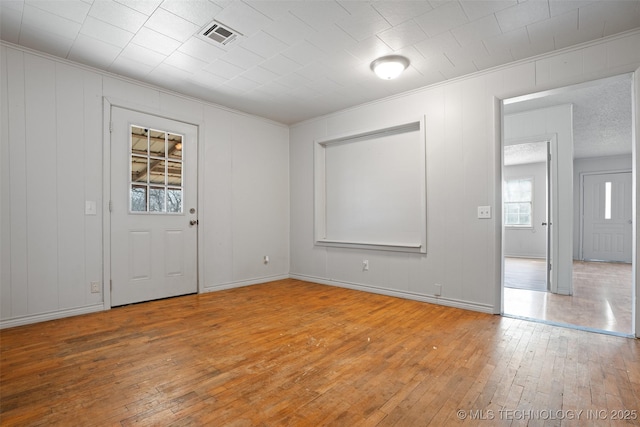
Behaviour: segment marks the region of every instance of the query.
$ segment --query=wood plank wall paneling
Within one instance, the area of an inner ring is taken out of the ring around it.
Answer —
[[[13,142],[9,148],[10,185],[9,196],[10,216],[11,220],[10,227],[11,231],[9,251],[10,255],[10,283],[19,283],[24,284],[28,283],[27,238],[27,203],[26,180],[27,171],[26,164],[26,119],[24,86],[25,86],[24,56],[22,52],[7,49],[7,73],[8,83],[7,97],[11,100],[8,104],[9,140]],[[6,293],[10,293],[10,310],[3,310],[3,316],[20,316],[28,314],[28,288],[25,286],[13,287]]]
[[[24,60],[25,84],[24,88],[26,111],[26,177],[27,259],[28,267],[27,282],[28,308],[30,312],[42,313],[57,310],[59,299],[58,264],[58,212],[57,208],[58,188],[58,145],[63,142],[56,139],[58,126],[56,114],[56,96],[55,92],[56,72],[54,62],[32,55],[25,55]]]
[[[96,202],[96,215],[85,215],[83,219],[84,229],[80,237],[84,236],[83,267],[85,272],[83,293],[85,305],[97,304],[103,301],[103,293],[92,293],[88,283],[95,281],[102,283],[103,260],[102,229],[103,219],[102,212],[103,171],[102,164],[103,148],[102,123],[103,119],[102,104],[102,79],[100,75],[84,71],[82,75],[83,87],[83,96],[82,100],[83,110],[82,122],[84,159],[82,172],[84,185],[82,196],[82,200]]]
[[[8,144],[2,144],[1,141],[9,140],[9,111],[8,103],[0,101],[0,196],[0,234],[3,238],[0,238],[0,283],[11,283],[11,247],[10,243],[11,229],[10,222],[2,219],[6,218],[10,218],[11,209],[9,196],[10,194],[10,153]],[[0,94],[8,92],[8,85],[6,51],[5,46],[0,46]],[[6,313],[11,313],[11,288],[4,286],[0,286],[0,319]]]
[[[516,411],[538,411],[536,425],[545,423],[543,411],[584,411],[581,424],[602,424],[587,417],[587,411],[633,411],[640,407],[640,341],[591,333],[289,279],[220,292],[187,296],[117,308],[108,311],[25,326],[0,331],[0,422],[4,425],[266,425],[394,425],[398,426],[447,425],[459,422],[457,411],[464,410],[470,425],[489,422],[470,419],[474,416],[495,417],[491,424],[523,424],[506,418],[518,416]],[[640,425],[638,413],[628,425]]]
[[[84,120],[82,120],[84,108],[84,72],[74,67],[62,64],[55,64],[56,73],[55,90],[55,112],[57,125],[55,137],[51,136],[49,143],[58,142],[57,153],[57,222],[58,302],[57,309],[78,307],[85,305],[86,294],[85,277],[85,248],[82,234],[77,229],[84,231],[85,210],[84,181],[84,169],[83,160],[85,156]]]
[[[102,302],[102,293],[90,294],[90,281],[102,281],[101,210],[99,206],[96,216],[84,216],[84,199],[97,201],[102,185],[102,172],[99,167],[102,147],[102,78],[97,74],[30,54],[3,48],[3,85],[7,86],[6,101],[3,105],[3,149],[7,152],[6,169],[3,163],[3,195],[7,195],[7,207],[3,209],[3,226],[7,228],[3,259],[2,320],[81,307]]]

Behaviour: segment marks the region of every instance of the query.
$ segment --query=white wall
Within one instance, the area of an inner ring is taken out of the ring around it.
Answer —
[[[498,100],[633,71],[640,65],[640,33],[636,31],[619,37],[500,68],[354,108],[297,124],[290,131],[291,213],[291,275],[298,278],[492,312],[500,312],[500,268],[501,214],[498,208],[501,204],[500,185],[500,133]],[[413,118],[426,115],[427,159],[427,255],[316,247],[313,242],[313,140]],[[492,205],[493,219],[476,219],[478,205]],[[361,271],[362,259],[369,259],[370,271]],[[442,296],[436,296],[436,284],[442,284]]]
[[[504,180],[522,178],[533,178],[533,202],[532,223],[532,227],[505,227],[504,234],[504,252],[505,256],[532,258],[546,258],[546,228],[540,224],[546,221],[546,163],[532,163],[528,164],[506,166],[503,171]]]
[[[279,124],[173,94],[148,86],[18,48],[0,45],[1,146],[0,207],[1,244],[0,323],[3,327],[104,309],[106,295],[90,293],[90,281],[103,281],[104,247],[102,229],[105,212],[103,201],[103,96],[115,105],[133,106],[147,112],[200,124],[199,164],[200,226],[199,281],[202,292],[289,276],[289,192],[288,127]],[[98,214],[93,216],[84,214],[85,200],[98,201]],[[263,264],[263,255],[269,255],[271,263]]]
[[[601,157],[593,158],[575,159],[574,164],[574,213],[574,228],[573,251],[573,259],[580,259],[580,214],[581,192],[581,174],[589,172],[626,171],[632,171],[632,157],[630,153],[629,155]]]

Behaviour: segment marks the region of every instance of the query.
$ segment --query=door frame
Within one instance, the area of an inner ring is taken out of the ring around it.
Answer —
[[[197,235],[196,240],[196,270],[197,292],[202,293],[203,264],[201,257],[203,253],[203,232],[201,207],[204,199],[204,187],[202,170],[204,165],[203,134],[203,122],[184,115],[169,112],[123,100],[104,96],[103,101],[103,168],[102,175],[103,193],[102,197],[103,229],[102,235],[103,239],[103,285],[102,289],[104,309],[108,310],[112,308],[111,299],[111,213],[110,209],[111,191],[111,148],[112,144],[111,135],[111,124],[112,108],[121,108],[170,120],[182,122],[197,127],[197,149],[196,176],[197,194],[196,208],[198,213],[199,225],[196,231]]]
[[[580,187],[579,192],[579,242],[579,251],[578,255],[580,260],[584,262],[583,244],[584,246],[584,177],[586,176],[610,174],[623,173],[631,173],[632,187],[633,188],[633,169],[615,169],[617,170],[605,171],[599,171],[579,172],[579,183]],[[632,191],[632,210],[633,208],[633,189]],[[632,238],[633,236],[633,226],[632,228]],[[633,242],[632,244],[632,253],[633,251]],[[633,259],[633,252],[632,254],[632,261]]]
[[[557,163],[556,159],[558,154],[557,139],[557,133],[549,133],[517,139],[506,140],[502,137],[501,155],[500,160],[501,182],[504,183],[504,148],[507,146],[531,143],[545,143],[546,147],[545,175],[547,179],[545,186],[545,210],[546,216],[545,220],[547,224],[545,228],[546,239],[545,243],[546,279],[546,288],[548,292],[557,293],[558,273],[558,268],[549,269],[549,265],[553,265],[554,255],[558,253],[559,243],[559,237],[557,233],[554,233],[552,224],[557,216],[558,203],[557,200],[558,189],[556,177],[557,175]],[[503,222],[504,219],[501,214],[499,226],[502,231],[502,237],[501,264],[503,267],[502,277],[504,277],[504,240],[506,236],[505,229]],[[504,211],[504,200],[498,205],[501,213]],[[502,194],[503,189],[501,184],[500,190]],[[502,313],[505,307],[501,307]],[[503,279],[501,284],[504,286]]]
[[[503,100],[523,96],[538,95],[542,93],[556,93],[569,86],[581,84],[590,84],[592,81],[625,74],[631,74],[632,105],[632,214],[633,220],[632,231],[632,335],[640,339],[640,268],[638,268],[638,256],[640,252],[640,240],[637,235],[640,231],[637,225],[640,220],[640,209],[637,209],[638,201],[637,193],[640,188],[640,174],[638,168],[638,141],[640,137],[640,68],[625,69],[597,76],[593,76],[587,80],[579,80],[546,90],[536,92],[534,88],[525,92],[497,95],[493,97],[494,152],[494,168],[495,173],[494,190],[494,200],[497,206],[502,206],[502,183],[503,179],[502,168],[504,125]],[[502,211],[496,208],[494,229],[495,233],[495,245],[494,260],[496,284],[494,290],[495,299],[494,314],[504,314],[504,236],[502,224]]]

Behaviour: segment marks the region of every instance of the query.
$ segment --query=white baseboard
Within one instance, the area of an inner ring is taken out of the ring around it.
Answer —
[[[57,319],[79,315],[97,312],[105,310],[104,304],[100,303],[95,305],[61,310],[33,315],[22,316],[3,320],[0,320],[0,329],[8,328],[47,321]]]
[[[479,312],[491,314],[495,313],[493,306],[487,304],[483,304],[435,296],[424,295],[406,291],[402,291],[355,283],[325,279],[317,277],[297,274],[291,274],[289,277],[293,279],[302,280],[327,285],[340,287],[396,297],[424,302]]]
[[[283,275],[270,276],[206,286],[201,289],[200,293],[206,293],[265,283],[289,278],[317,283],[325,285],[340,287],[407,299],[491,314],[494,313],[493,307],[489,305],[441,297],[432,296],[355,283],[325,279],[318,277],[296,274],[287,274]],[[100,304],[45,313],[0,320],[0,329],[30,324],[106,310],[105,305],[101,303]]]
[[[283,280],[291,277],[287,274],[284,275],[270,276],[251,279],[241,281],[229,282],[220,284],[210,285],[205,285],[200,291],[201,293],[205,293],[248,286],[252,285],[265,283],[278,280]]]
[[[532,259],[538,259],[545,260],[546,258],[543,254],[542,256],[538,254],[534,255],[521,254],[513,255],[505,254],[504,257],[507,258],[513,258]]]

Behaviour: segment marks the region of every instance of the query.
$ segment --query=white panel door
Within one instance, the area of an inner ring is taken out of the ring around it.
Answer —
[[[583,176],[583,259],[590,260],[621,262],[631,263],[632,257],[632,172],[587,175]]]
[[[112,127],[111,140],[111,305],[115,306],[197,292],[197,127],[192,125],[113,106],[111,116]]]

